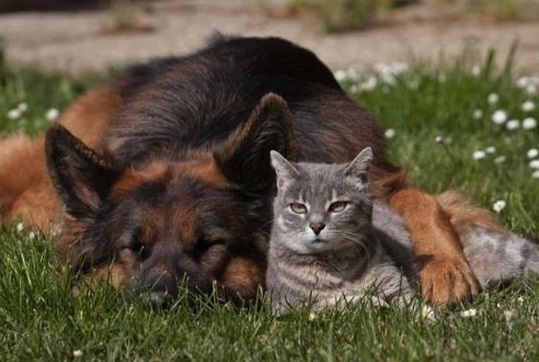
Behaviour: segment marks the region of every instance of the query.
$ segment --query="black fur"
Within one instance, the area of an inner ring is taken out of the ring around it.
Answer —
[[[208,47],[186,57],[164,59],[133,67],[114,82],[124,101],[110,122],[99,147],[90,151],[58,125],[49,130],[46,141],[48,164],[54,184],[69,213],[59,244],[59,250],[71,264],[86,271],[103,268],[111,261],[121,266],[125,277],[124,285],[133,293],[150,286],[157,295],[176,294],[176,283],[188,278],[191,289],[208,291],[216,280],[227,295],[253,298],[256,293],[256,284],[264,281],[267,245],[272,218],[271,207],[275,178],[269,159],[270,150],[276,150],[291,160],[336,163],[351,161],[360,149],[370,146],[374,152],[372,176],[375,180],[401,171],[384,160],[382,133],[375,120],[345,94],[333,77],[331,71],[311,52],[279,38],[230,38],[219,36]],[[140,181],[129,173],[133,170],[148,175],[149,179]],[[121,192],[113,188],[122,183],[136,188]],[[158,171],[145,169],[157,163],[163,167]],[[199,174],[188,174],[201,166]]]

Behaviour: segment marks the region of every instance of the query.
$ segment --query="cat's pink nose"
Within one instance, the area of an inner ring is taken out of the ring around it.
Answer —
[[[315,223],[310,223],[310,227],[316,235],[319,235],[321,231],[325,228],[325,224],[321,222],[317,222]]]

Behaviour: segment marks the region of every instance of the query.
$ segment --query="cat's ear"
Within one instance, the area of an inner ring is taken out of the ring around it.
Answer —
[[[92,217],[97,210],[102,204],[111,187],[112,183],[116,180],[118,173],[112,163],[85,145],[61,125],[54,125],[47,132],[45,140],[46,161],[53,184],[68,213],[76,217]]]
[[[272,150],[270,153],[271,163],[276,172],[277,180],[277,187],[280,189],[284,187],[289,183],[296,179],[299,175],[299,172],[295,166],[291,163],[277,151]]]
[[[354,160],[349,163],[344,172],[345,176],[351,177],[359,179],[363,183],[368,183],[368,173],[373,157],[372,147],[367,147],[360,152],[355,158]]]

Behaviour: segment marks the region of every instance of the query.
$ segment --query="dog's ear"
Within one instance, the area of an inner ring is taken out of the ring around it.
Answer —
[[[230,136],[220,148],[214,152],[214,156],[221,170],[226,177],[252,192],[263,192],[273,187],[275,180],[275,175],[270,162],[270,150],[276,150],[288,159],[296,160],[299,147],[294,133],[292,116],[284,99],[274,93],[267,93],[260,101],[251,114],[248,120],[234,132]]]
[[[85,145],[61,125],[54,125],[47,131],[45,141],[45,150],[48,170],[54,186],[65,206],[68,213],[75,217],[91,217],[102,204],[119,173],[111,163]]]

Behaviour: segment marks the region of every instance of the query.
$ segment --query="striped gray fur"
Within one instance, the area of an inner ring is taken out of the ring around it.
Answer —
[[[274,220],[271,233],[267,275],[267,287],[271,297],[272,309],[279,314],[292,308],[306,306],[315,310],[352,303],[368,295],[381,303],[405,303],[412,295],[417,283],[418,272],[410,236],[400,216],[383,201],[373,200],[369,191],[367,175],[373,152],[367,147],[351,163],[335,165],[290,162],[272,150],[271,159],[277,175],[277,193],[274,203]],[[465,254],[480,283],[484,287],[530,273],[539,274],[539,248],[535,243],[512,233],[501,234],[478,226],[458,230]]]

